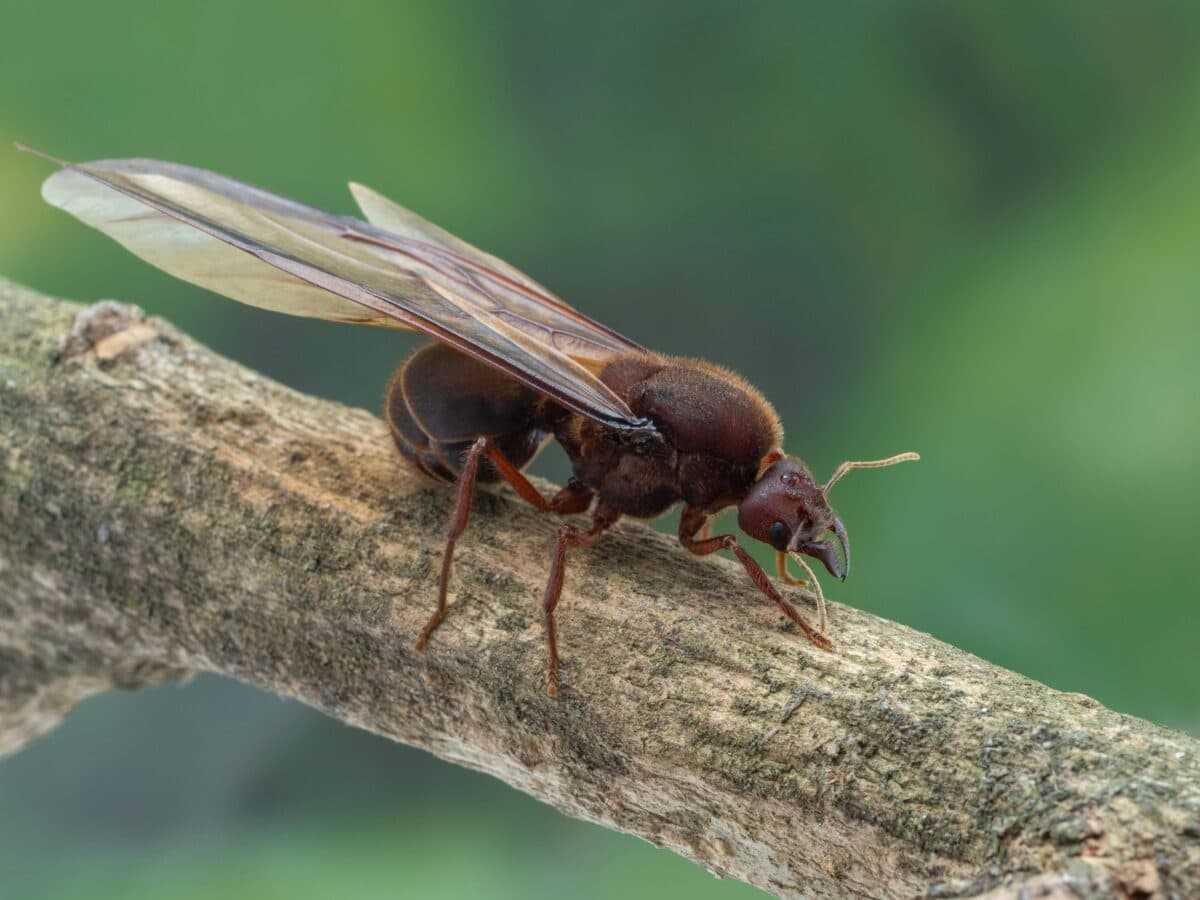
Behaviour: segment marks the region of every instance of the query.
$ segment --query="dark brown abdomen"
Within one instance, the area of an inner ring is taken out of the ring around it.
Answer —
[[[395,372],[386,391],[385,412],[395,442],[402,455],[424,473],[438,480],[454,481],[460,471],[462,457],[478,437],[494,437],[499,448],[514,465],[521,469],[531,461],[547,438],[536,419],[542,402],[538,394],[508,376],[445,345],[434,342],[417,350]],[[486,460],[478,474],[481,481],[494,481],[498,476]]]

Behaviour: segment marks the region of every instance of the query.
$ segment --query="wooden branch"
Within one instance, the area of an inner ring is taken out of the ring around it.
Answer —
[[[1200,897],[1200,746],[1193,738],[1108,711],[1086,696],[1058,693],[905,628],[842,606],[833,609],[837,653],[817,652],[764,602],[732,561],[691,559],[672,541],[638,524],[623,525],[594,550],[572,556],[560,618],[565,685],[558,701],[545,696],[539,602],[556,524],[504,492],[483,495],[458,551],[451,613],[423,658],[412,642],[430,611],[451,493],[403,470],[380,420],[365,412],[302,396],[212,354],[164,323],[112,302],[81,309],[0,281],[0,748],[11,751],[47,729],[87,694],[205,671],[222,673],[313,705],[332,716],[496,776],[564,811],[635,835],[779,895],[812,897],[1013,896],[1046,897]]]

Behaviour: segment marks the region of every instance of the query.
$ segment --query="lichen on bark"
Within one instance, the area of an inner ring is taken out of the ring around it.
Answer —
[[[369,413],[303,396],[206,351],[167,324],[122,305],[74,306],[0,281],[0,751],[11,751],[41,733],[90,692],[157,682],[199,670],[220,673],[311,704],[337,718],[495,775],[570,814],[622,829],[779,895],[812,897],[1015,896],[1022,886],[1033,896],[1200,897],[1200,749],[1194,739],[1105,709],[1087,697],[1056,692],[894,623],[836,604],[837,653],[815,651],[758,596],[733,562],[689,558],[672,541],[639,524],[623,524],[594,550],[572,557],[560,620],[565,686],[558,701],[544,695],[539,605],[555,522],[536,514],[505,490],[481,495],[458,552],[451,614],[423,657],[411,645],[430,608],[450,495],[401,468],[382,424]]]

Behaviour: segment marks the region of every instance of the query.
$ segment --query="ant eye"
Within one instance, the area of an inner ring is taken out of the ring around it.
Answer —
[[[789,535],[786,525],[780,521],[776,521],[771,526],[769,535],[771,544],[778,550],[782,550],[786,549]]]

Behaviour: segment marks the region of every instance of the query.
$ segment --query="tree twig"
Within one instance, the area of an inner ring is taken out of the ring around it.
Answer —
[[[733,562],[694,559],[641,524],[623,525],[595,549],[572,558],[560,616],[565,685],[557,701],[544,694],[539,606],[555,521],[535,514],[507,492],[483,495],[458,551],[452,612],[423,657],[412,642],[430,611],[450,493],[403,470],[380,420],[364,412],[300,395],[204,350],[167,324],[115,303],[79,308],[0,281],[0,749],[12,751],[51,726],[87,694],[209,670],[306,702],[337,718],[487,772],[573,815],[621,829],[779,895],[836,898],[933,896],[1200,897],[1200,744],[1187,736],[1111,712],[1085,696],[1056,692],[896,624],[835,605],[836,653],[816,651],[763,601]]]

